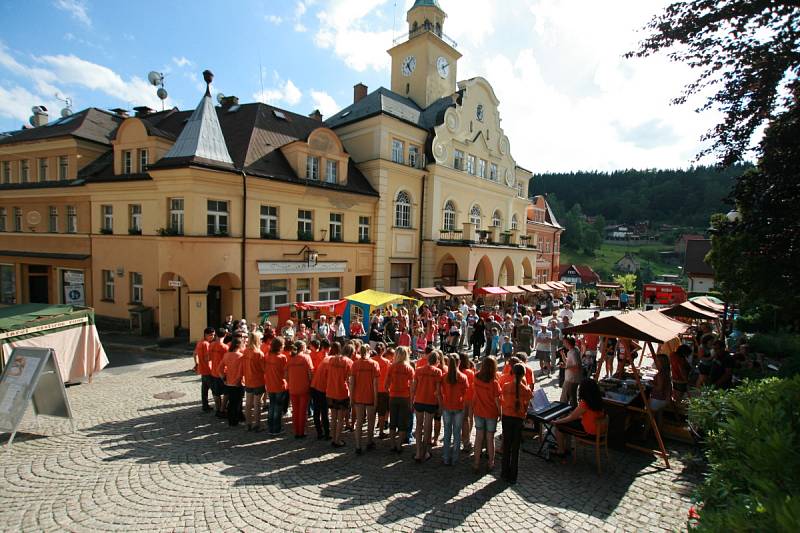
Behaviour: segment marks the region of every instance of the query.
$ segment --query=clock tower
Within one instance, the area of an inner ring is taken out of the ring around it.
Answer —
[[[408,39],[387,50],[392,58],[391,91],[410,98],[422,108],[426,108],[435,101],[456,91],[456,64],[461,55],[455,48],[456,44],[443,33],[443,26],[446,15],[439,5],[437,0],[416,0],[406,16],[409,27]]]

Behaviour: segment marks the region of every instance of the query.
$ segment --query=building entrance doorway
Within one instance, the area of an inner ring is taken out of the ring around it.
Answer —
[[[30,303],[40,303],[49,304],[49,276],[48,267],[43,265],[28,265],[28,299]]]
[[[207,289],[207,326],[210,327],[219,328],[222,323],[222,288],[217,285],[209,285]]]

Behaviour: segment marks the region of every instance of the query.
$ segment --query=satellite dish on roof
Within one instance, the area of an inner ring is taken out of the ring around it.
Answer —
[[[36,126],[35,119],[35,117],[34,116],[30,116],[29,119],[29,124],[34,127]]]
[[[74,114],[71,108],[72,104],[72,101],[70,97],[61,98],[57,92],[55,96],[57,99],[65,103],[65,107],[60,111],[61,118],[66,118]]]
[[[216,99],[219,104],[221,105],[223,102],[223,98],[224,100],[225,96],[224,94],[220,92],[221,93],[217,93]]]
[[[166,99],[168,96],[167,90],[162,87],[160,87],[157,91],[157,95],[162,101]]]
[[[149,81],[153,86],[157,86],[163,83],[163,74],[160,73],[156,71],[152,71],[148,73],[148,79]]]
[[[66,107],[62,109],[60,113],[62,118],[65,118],[71,116],[73,112],[72,111],[69,107]]]

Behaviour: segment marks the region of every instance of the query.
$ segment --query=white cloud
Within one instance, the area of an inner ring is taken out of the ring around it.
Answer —
[[[72,17],[88,27],[92,27],[92,22],[89,16],[86,3],[82,0],[55,0],[54,4],[57,8],[70,13]]]
[[[265,16],[265,20],[275,25],[279,25],[283,22],[283,18],[279,16],[275,15],[267,15],[269,16]]]
[[[0,85],[0,116],[6,117],[18,120],[22,123],[28,124],[28,120],[31,113],[31,108],[36,105],[43,105],[50,111],[51,119],[58,118],[58,111],[63,105],[51,97],[45,98],[17,85],[10,88]]]
[[[302,17],[302,16],[306,13],[307,9],[305,2],[299,1],[296,5],[294,13],[295,18],[298,19]]]
[[[193,62],[183,56],[180,57],[172,57],[172,59],[173,63],[179,67],[193,66]]]
[[[323,91],[311,89],[310,94],[315,107],[322,113],[323,117],[330,117],[340,110],[341,108],[329,94]]]
[[[335,0],[326,5],[326,8],[318,12],[319,29],[314,38],[315,44],[321,48],[330,49],[345,62],[348,67],[360,72],[369,68],[380,71],[389,70],[389,58],[385,51],[391,46],[393,32],[389,28],[374,30],[366,17],[387,0]]]
[[[299,103],[302,98],[302,93],[291,79],[281,80],[277,73],[273,73],[273,78],[276,82],[275,86],[252,94],[255,100],[273,105],[281,104],[289,106],[293,106]]]
[[[294,26],[294,31],[299,33],[303,33],[307,31],[307,27],[298,21]]]

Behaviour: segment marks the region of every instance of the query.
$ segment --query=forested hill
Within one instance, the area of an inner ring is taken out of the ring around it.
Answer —
[[[723,199],[729,194],[733,183],[751,165],[736,165],[723,170],[712,167],[700,166],[682,170],[628,170],[611,172],[585,172],[536,174],[530,182],[529,191],[530,195],[548,194],[550,199],[555,201],[555,208],[562,213],[579,203],[583,213],[593,216],[602,215],[608,222],[631,223],[648,220],[656,224],[665,223],[699,227],[707,227],[710,215],[717,212],[726,212],[731,208],[723,203]]]

